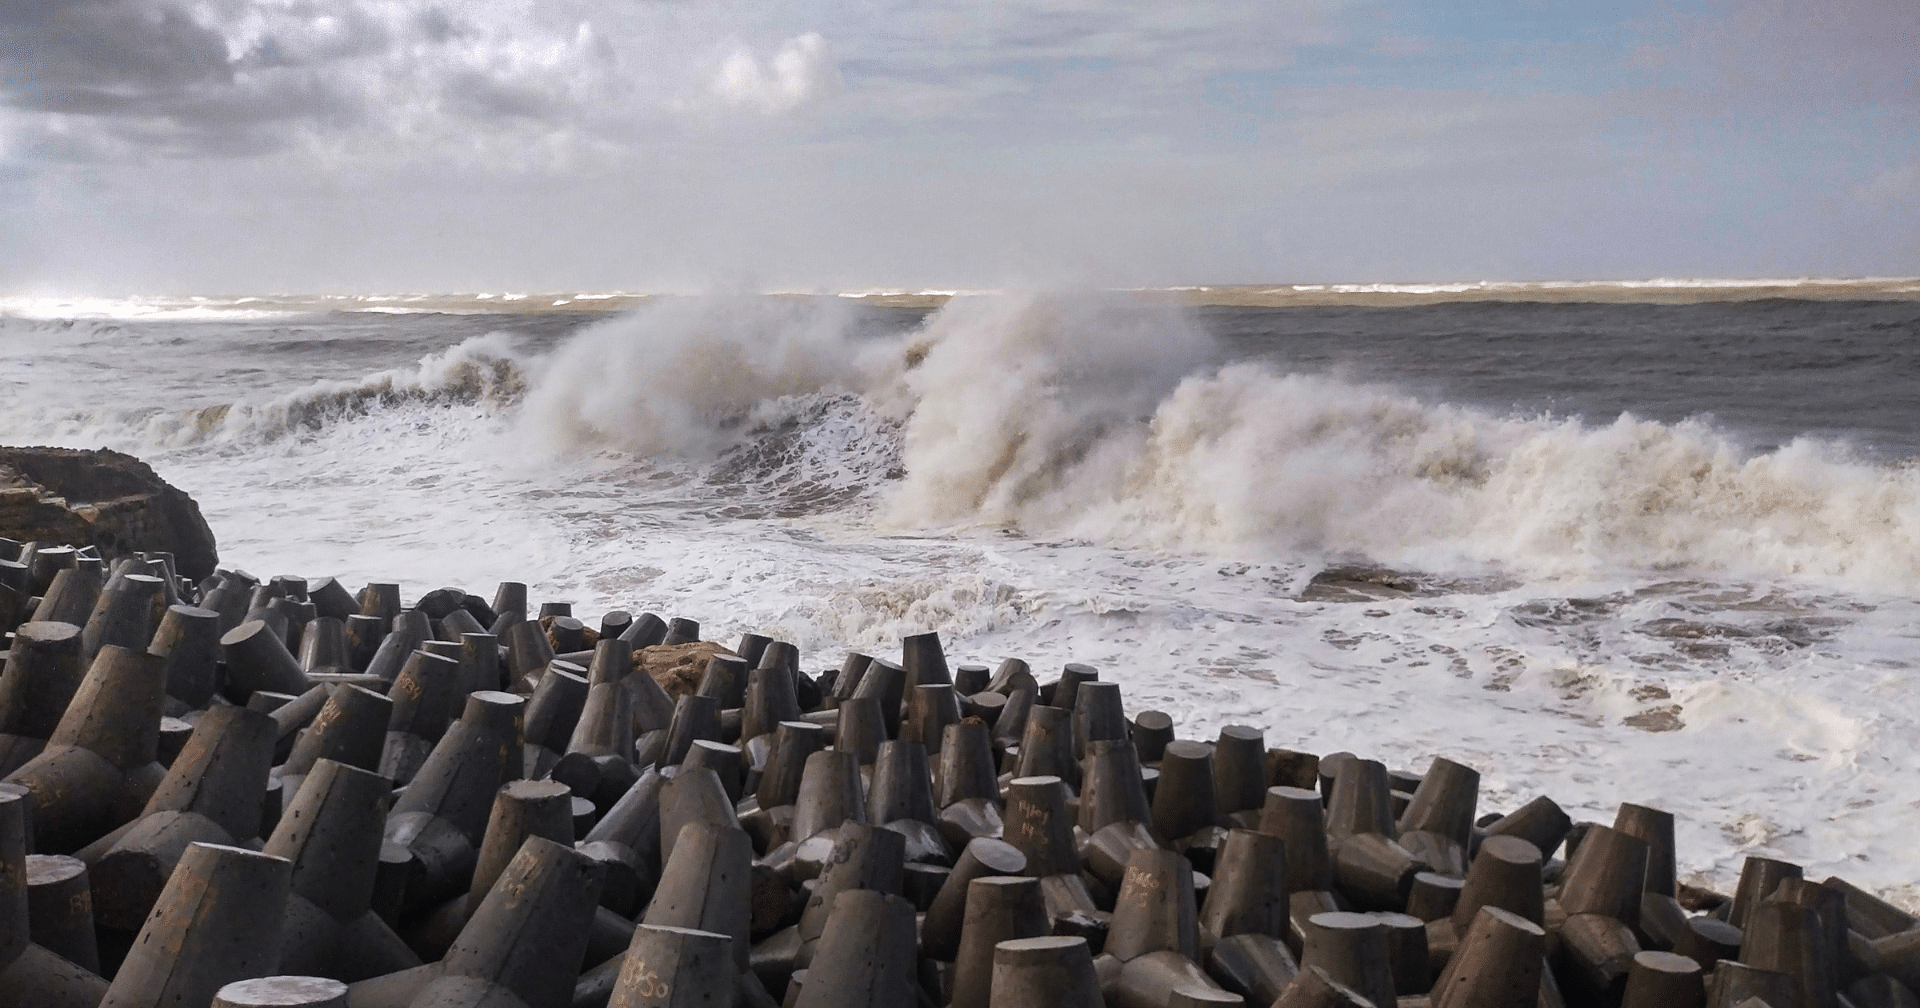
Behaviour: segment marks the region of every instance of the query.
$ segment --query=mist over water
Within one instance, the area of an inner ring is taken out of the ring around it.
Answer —
[[[138,454],[201,501],[229,562],[257,572],[401,580],[409,597],[446,583],[478,590],[514,578],[591,616],[614,606],[697,618],[713,640],[761,630],[799,643],[809,669],[835,664],[844,648],[893,649],[900,634],[939,628],[954,660],[1088,661],[1125,686],[1130,704],[1167,710],[1202,734],[1234,721],[1264,725],[1271,743],[1366,751],[1409,766],[1441,753],[1483,767],[1490,803],[1508,808],[1542,792],[1600,818],[1623,798],[1662,805],[1681,815],[1684,869],[1726,879],[1746,852],[1772,853],[1891,888],[1920,876],[1920,861],[1883,839],[1920,825],[1909,737],[1917,728],[1912,592],[1920,582],[1920,406],[1914,386],[1920,307],[1910,302],[1191,308],[1119,294],[1047,292],[955,298],[936,308],[875,306],[844,298],[663,298],[614,316],[299,314],[189,321],[0,321],[0,434],[7,442],[111,446]]]

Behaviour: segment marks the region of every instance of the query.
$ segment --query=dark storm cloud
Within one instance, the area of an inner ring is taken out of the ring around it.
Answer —
[[[138,2],[39,2],[12,0],[0,6],[0,91],[8,104],[21,109],[93,115],[113,115],[139,111],[186,97],[198,90],[232,83],[233,73],[223,36],[198,23],[188,11],[174,4]]]

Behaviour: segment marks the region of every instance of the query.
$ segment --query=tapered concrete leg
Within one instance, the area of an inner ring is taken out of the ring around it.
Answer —
[[[1617,919],[1597,914],[1578,914],[1567,917],[1560,925],[1556,967],[1569,993],[1579,1000],[1598,1000],[1609,1003],[1621,998],[1634,955],[1641,951],[1630,929]],[[1461,948],[1447,966],[1454,969],[1458,956],[1464,949],[1464,935]]]
[[[367,770],[378,769],[387,728],[391,722],[394,702],[386,696],[357,686],[343,684],[332,690],[326,703],[297,742],[279,772],[283,780],[307,775],[319,760],[326,759]]]
[[[1700,966],[1687,957],[1656,951],[1644,951],[1635,955],[1623,1002],[1623,1008],[1701,1008],[1705,1002],[1705,991]]]
[[[926,748],[917,741],[902,739],[882,743],[875,765],[868,800],[868,816],[871,821],[885,823],[906,819],[933,825],[937,821],[931,787]]]
[[[1562,878],[1559,900],[1569,915],[1589,913],[1612,917],[1632,927],[1638,924],[1641,894],[1644,890],[1649,848],[1647,842],[1604,826],[1594,825],[1587,829]]]
[[[586,949],[598,900],[602,869],[587,856],[541,837],[529,837],[489,892],[441,963],[443,975],[420,996],[431,999],[436,989],[451,979],[463,978],[502,987],[531,1007],[570,1004],[572,989]]]
[[[837,892],[833,911],[807,970],[807,978],[797,1002],[797,1008],[897,1008],[915,1003],[914,918],[912,906],[895,896],[865,888]]]
[[[25,858],[30,936],[34,943],[93,973],[101,972],[94,928],[89,880],[85,864],[75,858],[56,855],[32,855]]]
[[[1019,739],[1019,758],[1013,773],[1020,777],[1043,776],[1059,776],[1071,789],[1079,786],[1079,767],[1072,750],[1072,711],[1052,706],[1035,706],[1027,711],[1024,730]]]
[[[727,953],[735,958],[736,969],[747,969],[750,955],[751,897],[753,870],[751,845],[744,831],[707,822],[693,822],[682,828],[674,853],[664,867],[659,884],[642,918],[642,924],[694,929],[726,935],[732,940]]]
[[[793,804],[797,797],[807,758],[824,747],[826,738],[824,728],[809,722],[789,720],[780,723],[775,733],[772,752],[756,792],[760,807],[766,809]]]
[[[1197,742],[1177,741],[1166,746],[1160,765],[1160,780],[1155,789],[1152,811],[1152,827],[1156,836],[1168,841],[1185,838],[1204,828],[1219,825],[1214,802],[1214,784],[1212,774],[1212,745]]]
[[[1050,928],[1038,880],[1029,877],[991,876],[973,880],[969,885],[961,943],[955,963],[951,1008],[987,1008],[994,1003],[992,985],[994,973],[995,946],[1002,942],[1044,936]]]
[[[521,721],[524,698],[500,692],[480,691],[469,696],[461,721],[450,727],[388,816],[385,838],[413,852],[419,863],[409,888],[408,904],[415,907],[439,903],[467,890],[496,793],[502,785],[520,776]]]
[[[854,694],[855,697],[870,697],[879,701],[880,711],[885,724],[887,738],[897,737],[900,729],[900,718],[907,681],[906,671],[898,664],[876,657],[868,666],[866,672]]]
[[[1448,966],[1434,986],[1432,1000],[1435,1008],[1528,1008],[1536,1003],[1540,990],[1546,940],[1545,932],[1532,922],[1497,907],[1483,907],[1470,926]]]
[[[1260,811],[1264,804],[1266,787],[1266,757],[1264,734],[1259,728],[1243,725],[1230,725],[1222,729],[1215,743],[1213,756],[1216,812],[1223,817],[1245,810]]]
[[[960,720],[959,702],[951,684],[930,684],[922,682],[914,686],[908,693],[908,719],[902,730],[901,740],[920,741],[931,755],[937,754],[943,741],[946,726]]]
[[[750,673],[745,696],[740,741],[744,744],[761,735],[776,732],[782,724],[799,722],[801,711],[795,694],[793,678],[783,669],[771,669],[759,668]]]
[[[271,974],[276,968],[292,865],[286,859],[231,847],[195,843],[187,849],[104,997],[100,1008],[156,1008],[209,1003],[220,988],[233,981]]]
[[[81,632],[79,626],[58,622],[27,622],[16,627],[4,671],[0,676],[0,777],[12,773],[40,753],[55,730],[84,677],[87,667],[80,660]]]
[[[175,605],[167,608],[147,650],[165,657],[166,693],[191,709],[206,708],[216,688],[217,666],[221,656],[220,643],[219,614],[212,610],[184,605]]]
[[[681,697],[674,707],[669,721],[666,751],[661,761],[663,765],[678,765],[685,760],[694,742],[702,740],[718,740],[720,736],[719,711],[718,701],[706,696],[690,695]]]
[[[1639,805],[1622,803],[1617,813],[1613,829],[1648,843],[1648,856],[1645,891],[1670,897],[1676,896],[1676,873],[1674,831],[1674,818],[1671,813]]]
[[[643,924],[636,930],[609,1001],[609,1008],[703,1008],[733,1004],[736,968],[731,950],[733,939],[725,934],[679,927]]]
[[[1090,835],[1115,822],[1123,821],[1148,822],[1151,818],[1150,806],[1142,781],[1141,769],[1132,741],[1125,739],[1102,739],[1089,742],[1083,762],[1083,782],[1079,806],[1079,826]]]
[[[1039,877],[1058,874],[1076,874],[1080,869],[1078,854],[1073,843],[1072,826],[1067,810],[1068,793],[1065,784],[1057,776],[1018,777],[1009,784],[1007,796],[1005,838],[1027,857],[1027,874]]]
[[[254,691],[271,691],[297,696],[311,687],[311,683],[284,642],[269,625],[259,620],[250,620],[221,636],[220,643],[228,674],[230,698],[243,700]]]
[[[1404,912],[1425,921],[1451,919],[1454,910],[1457,906],[1465,884],[1464,880],[1426,872],[1417,873]]]
[[[993,949],[992,1004],[1003,1008],[1104,1008],[1099,982],[1085,939],[1073,936],[1026,938],[999,942]]]
[[[796,804],[791,835],[795,841],[803,841],[849,821],[864,822],[868,820],[857,759],[852,753],[824,750],[809,755]]]
[[[1252,933],[1278,938],[1284,934],[1288,907],[1284,875],[1285,864],[1284,843],[1278,838],[1244,829],[1231,830],[1217,858],[1208,897],[1198,919],[1201,957],[1218,941],[1235,934]]]
[[[1487,836],[1513,835],[1534,844],[1544,859],[1551,859],[1571,828],[1573,820],[1549,798],[1541,795],[1514,812],[1486,827]]]
[[[879,746],[887,740],[885,720],[881,712],[881,700],[871,697],[849,697],[836,709],[840,717],[833,748],[853,753],[863,766],[871,766],[876,762]]]
[[[906,842],[900,834],[881,828],[848,823],[841,826],[826,868],[815,886],[798,922],[798,933],[802,946],[802,961],[811,955],[810,944],[816,942],[824,932],[832,915],[838,912],[835,897],[850,890],[869,890],[890,894],[899,892]],[[912,908],[903,903],[911,920]],[[805,969],[809,962],[801,961],[797,964]]]
[[[1187,859],[1172,851],[1153,849],[1136,851],[1131,856],[1115,907],[1111,927],[1104,950],[1124,962],[1153,951],[1171,950],[1193,960],[1199,954],[1192,869]]]
[[[1457,934],[1465,935],[1482,906],[1494,906],[1516,914],[1537,924],[1544,921],[1540,852],[1531,843],[1516,836],[1488,837],[1482,844],[1459,894],[1451,918]]]
[[[1768,899],[1749,911],[1739,960],[1746,965],[1788,974],[1795,980],[1795,1003],[1802,1008],[1835,1008],[1833,963],[1828,962],[1821,939],[1818,915],[1810,908],[1780,900]]]
[[[1027,859],[1018,849],[1001,840],[980,837],[967,844],[928,911],[921,927],[922,954],[937,960],[950,961],[956,956],[961,942],[965,908],[971,882],[982,877],[1025,874]]]
[[[1328,802],[1326,816],[1329,836],[1336,838],[1365,834],[1380,835],[1392,840],[1397,836],[1397,828],[1390,810],[1390,787],[1385,766],[1377,761],[1354,759],[1340,763]]]
[[[128,574],[114,579],[109,588],[101,592],[83,630],[82,659],[90,661],[102,645],[111,644],[135,650],[147,651],[165,605],[165,586],[161,579],[146,574]]]
[[[1782,881],[1789,878],[1801,878],[1804,872],[1798,864],[1750,855],[1744,862],[1727,922],[1745,931],[1748,916],[1754,908],[1772,895]]]
[[[1300,961],[1302,968],[1319,967],[1336,980],[1360,992],[1378,1008],[1394,1008],[1397,1002],[1392,977],[1384,923],[1370,915],[1340,912],[1315,914],[1308,919],[1304,932],[1303,954]]]
[[[683,767],[660,789],[658,821],[661,857],[663,861],[671,859],[678,836],[685,825],[694,822],[708,822],[719,826],[737,828],[740,824],[734,809],[717,774],[705,767]]]

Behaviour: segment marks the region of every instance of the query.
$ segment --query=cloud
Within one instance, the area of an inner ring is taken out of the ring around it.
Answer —
[[[753,109],[767,115],[780,114],[821,98],[837,89],[841,78],[826,41],[818,32],[810,32],[784,41],[764,64],[751,47],[739,42],[732,45],[722,59],[711,84],[711,93],[725,105]]]

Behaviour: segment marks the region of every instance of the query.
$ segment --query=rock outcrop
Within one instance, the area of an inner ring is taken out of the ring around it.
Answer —
[[[196,503],[184,492],[162,481],[147,464],[132,456],[109,450],[82,450],[42,447],[0,447],[0,536],[21,541],[96,546],[108,560],[137,551],[172,552],[177,573],[197,581],[211,575],[218,561],[215,540]]]

